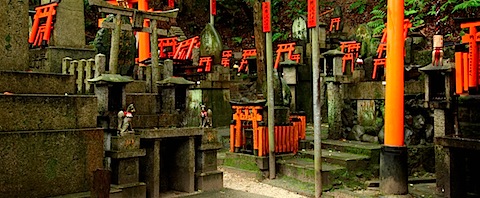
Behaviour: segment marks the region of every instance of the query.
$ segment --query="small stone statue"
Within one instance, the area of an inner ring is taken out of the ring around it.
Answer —
[[[133,132],[133,130],[131,122],[133,117],[133,113],[135,112],[135,108],[133,104],[131,104],[127,107],[126,111],[121,111],[117,114],[118,120],[118,126],[117,131],[118,129],[118,135],[121,136],[128,132]]]
[[[205,105],[202,105],[201,108],[201,115],[200,113],[201,119],[201,127],[207,127],[205,128],[212,127],[212,120],[211,120],[213,113],[211,109],[209,109],[207,110]]]

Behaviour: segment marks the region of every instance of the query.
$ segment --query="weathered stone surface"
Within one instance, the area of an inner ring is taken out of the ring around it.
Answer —
[[[129,158],[127,159],[112,159],[112,183],[115,184],[122,184],[135,183],[139,181],[139,159],[137,158]]]
[[[0,71],[0,93],[8,92],[16,94],[66,94],[64,93],[71,94],[75,93],[75,81],[74,77],[70,75],[54,74],[42,73],[20,72]]]
[[[54,130],[67,129],[90,128],[96,128],[97,104],[97,100],[95,96],[79,96],[49,95],[25,94],[23,95],[0,95],[0,104],[4,105],[4,116],[0,116],[0,133],[3,131],[17,131],[40,130]]]
[[[111,149],[115,151],[122,151],[131,150],[135,150],[140,148],[140,137],[133,134],[124,134],[126,135],[118,136],[112,136],[111,143]]]
[[[195,190],[200,190],[205,192],[212,191],[217,191],[223,189],[223,172],[219,171],[212,171],[210,172],[197,174],[195,179],[196,181],[195,183],[197,184],[196,188],[198,188]]]
[[[89,191],[94,170],[103,168],[103,131],[95,129],[79,130],[38,131],[22,132],[0,133],[0,156],[5,160],[0,160],[0,165],[2,168],[0,171],[0,197],[47,197],[79,192]]]
[[[126,85],[126,92],[129,93],[145,93],[147,86],[146,88],[146,83],[145,81],[141,81],[137,80],[135,81],[130,83]]]
[[[0,59],[2,62],[0,65],[0,70],[26,71],[28,67],[28,50],[29,46],[28,41],[28,30],[29,26],[28,17],[28,8],[29,1],[4,1],[2,6],[0,6],[0,13],[2,13],[0,17],[0,38]]]
[[[86,59],[94,58],[95,54],[95,50],[91,48],[86,47],[82,48],[77,48],[53,46],[50,46],[43,49],[38,48],[32,49],[28,52],[29,56],[29,69],[33,71],[44,72],[62,73],[62,58],[69,57],[75,60]]]
[[[230,98],[230,89],[207,89],[202,91],[202,100],[206,107],[211,109],[213,113],[212,119],[213,127],[225,126],[229,126],[230,122],[232,118],[232,112],[230,102],[229,104]],[[199,119],[200,112],[199,111],[196,118]]]
[[[127,104],[134,104],[136,110],[135,114],[142,115],[152,115],[157,113],[157,104],[158,106],[157,99],[157,94],[141,93],[128,93],[126,97]]]
[[[331,139],[340,139],[342,135],[341,128],[342,122],[341,118],[341,114],[343,107],[343,88],[342,90],[343,85],[339,84],[336,84],[332,82],[328,82],[327,87],[327,91],[328,121],[329,125],[328,138]]]
[[[52,37],[50,45],[55,46],[82,47],[85,45],[85,31],[84,4],[84,0],[69,0],[67,1],[61,1],[56,9],[56,18],[54,26],[52,33]]]
[[[352,99],[384,99],[385,95],[385,85],[382,85],[382,82],[376,81],[370,82],[363,82],[352,84],[347,85],[345,93],[347,94],[347,98]],[[405,94],[410,94],[414,95],[424,93],[424,88],[425,86],[423,81],[405,81]],[[364,91],[368,89],[370,91]]]
[[[190,136],[203,135],[204,133],[203,129],[201,128],[196,128],[193,127],[189,128],[170,128],[150,129],[140,129],[135,132],[139,133],[142,139],[153,139],[160,138],[175,137]]]
[[[146,184],[142,182],[135,182],[137,183],[132,183],[120,185],[113,185],[111,186],[122,190],[121,194],[123,198],[125,197],[132,198],[144,198],[147,196],[146,193]],[[112,196],[110,193],[110,197],[113,198]]]
[[[211,24],[207,24],[201,34],[200,56],[214,56],[214,60],[213,63],[216,64],[220,64],[221,62],[221,53],[223,49],[223,47],[221,37],[215,29]]]

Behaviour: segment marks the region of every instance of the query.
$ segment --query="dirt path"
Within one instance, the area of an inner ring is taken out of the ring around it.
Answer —
[[[253,178],[244,177],[236,173],[230,172],[227,170],[219,168],[222,171],[224,171],[224,188],[228,188],[231,189],[250,193],[264,196],[273,197],[286,198],[284,197],[293,198],[306,198],[305,196],[299,195],[293,192],[266,184],[260,182]]]

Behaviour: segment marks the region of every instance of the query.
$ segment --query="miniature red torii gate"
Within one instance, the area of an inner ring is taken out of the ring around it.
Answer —
[[[177,47],[177,43],[178,37],[170,37],[168,38],[162,38],[158,39],[158,45],[160,53],[159,52],[160,58],[172,58],[176,52]],[[167,53],[165,51],[167,47],[171,47],[172,51]]]
[[[230,65],[230,59],[232,56],[232,50],[226,50],[222,51],[222,54],[221,65],[225,67],[229,67]]]
[[[376,75],[377,67],[381,66],[386,67],[386,57],[383,56],[383,53],[386,52],[387,48],[387,23],[385,23],[385,28],[383,31],[383,35],[380,43],[377,50],[378,55],[377,59],[374,59],[374,67],[372,77],[372,79],[375,79]],[[407,38],[408,34],[408,29],[412,27],[412,23],[408,20],[410,19],[404,19],[403,30],[403,36],[404,40]],[[406,55],[406,51],[404,49],[404,56]]]
[[[238,69],[238,72],[241,72],[244,68],[246,72],[247,70],[248,72],[248,67],[246,67],[248,63],[248,61],[246,59],[250,57],[258,55],[257,54],[256,49],[246,49],[248,50],[243,50],[242,59],[240,63],[240,65]]]
[[[53,19],[56,14],[56,10],[54,8],[58,6],[57,2],[54,3],[47,4],[45,5],[39,6],[35,8],[36,12],[34,16],[34,20],[28,42],[34,46],[41,46],[43,43],[48,44],[51,35],[51,31],[53,28]],[[40,20],[44,18],[46,18],[46,20],[45,24],[40,24]]]
[[[476,28],[480,26],[480,21],[473,22],[469,22],[461,23],[460,28],[468,28],[468,33],[462,36],[462,44],[468,44],[468,51],[460,51],[455,53],[455,59],[456,67],[455,65],[456,81],[456,94],[466,94],[470,90],[478,90],[478,86],[480,85],[479,74],[480,65],[479,64],[479,50],[478,50],[480,39],[480,32],[478,32]]]

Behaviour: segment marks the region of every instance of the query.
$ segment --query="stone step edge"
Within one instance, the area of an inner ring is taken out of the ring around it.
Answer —
[[[344,158],[336,155],[338,151],[334,151],[330,152],[329,150],[323,149],[322,150],[322,158],[327,158],[336,160],[347,161],[352,161],[369,160],[370,158],[370,156],[357,154],[346,152],[341,152],[352,156],[352,158]],[[299,151],[299,154],[307,156],[311,156],[310,157],[312,160],[314,156],[312,152],[308,152],[312,150],[307,150],[309,151]]]

